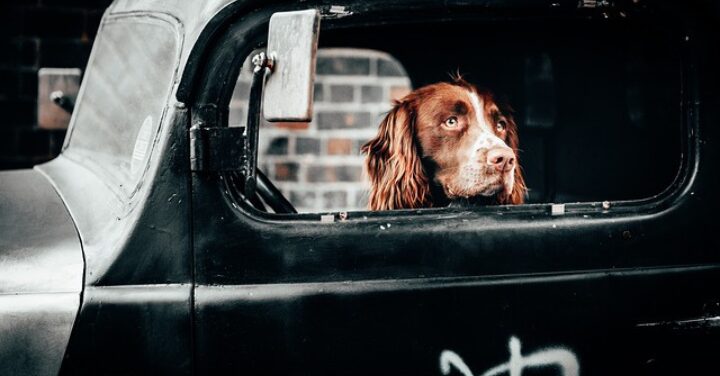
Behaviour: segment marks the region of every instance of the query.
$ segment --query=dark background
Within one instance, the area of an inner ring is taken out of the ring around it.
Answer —
[[[42,67],[69,68],[80,68],[84,71],[94,38],[102,15],[111,0],[0,0],[0,169],[26,168],[51,159],[59,153],[65,134],[65,130],[48,130],[37,128],[37,70]]]

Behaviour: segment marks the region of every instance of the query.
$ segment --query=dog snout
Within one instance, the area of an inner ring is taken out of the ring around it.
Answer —
[[[487,164],[492,166],[499,172],[509,171],[514,167],[515,163],[515,155],[513,151],[509,148],[505,147],[497,147],[490,149],[487,153]]]

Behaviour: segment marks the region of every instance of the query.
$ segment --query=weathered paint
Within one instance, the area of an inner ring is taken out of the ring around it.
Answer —
[[[254,210],[230,188],[222,173],[190,173],[187,131],[196,119],[217,127],[223,95],[237,71],[228,62],[258,46],[270,15],[278,10],[330,7],[324,3],[196,2],[116,1],[108,15],[160,13],[176,20],[183,42],[168,111],[149,163],[147,174],[132,202],[120,202],[111,189],[79,160],[63,156],[38,168],[47,178],[17,179],[17,187],[37,192],[50,180],[79,229],[83,244],[91,250],[81,307],[65,356],[63,374],[237,374],[282,374],[311,372],[315,374],[438,374],[438,356],[450,348],[466,366],[465,370],[491,370],[509,356],[505,345],[512,336],[508,365],[518,371],[525,357],[558,345],[575,356],[583,375],[632,373],[687,374],[711,367],[720,337],[714,324],[700,330],[676,330],[652,323],[716,322],[702,312],[706,302],[716,302],[720,263],[712,219],[717,215],[717,129],[707,119],[716,119],[718,106],[706,105],[697,81],[717,83],[717,64],[699,64],[688,52],[683,99],[686,109],[683,172],[666,193],[636,202],[566,204],[564,215],[552,216],[548,205],[481,208],[452,208],[378,213],[352,212],[323,222],[320,214],[274,216]],[[83,272],[69,274],[69,280],[56,279],[62,270],[50,270],[43,257],[25,257],[14,265],[36,269],[37,280],[9,279],[7,293],[0,297],[0,314],[9,319],[0,325],[10,336],[0,343],[15,362],[33,359],[39,373],[53,373],[80,301],[75,287]],[[407,2],[348,2],[352,15],[327,22],[332,27],[396,21],[406,21]],[[17,231],[3,232],[20,246],[12,248],[37,256],[58,251],[53,245],[67,245],[69,258],[81,258],[74,231],[59,231],[56,242],[37,242]],[[468,4],[429,1],[413,3],[427,17],[450,17]],[[470,5],[482,15],[490,4],[501,10],[548,8],[550,2],[490,1]],[[60,204],[48,192],[28,196],[29,207],[40,212],[38,203]],[[45,224],[31,216],[4,216],[1,223]],[[47,286],[54,280],[69,291],[47,294]],[[59,208],[53,217],[66,227],[72,222]],[[38,354],[38,338],[50,342],[52,351]],[[41,293],[30,296],[9,292],[23,288]],[[577,6],[573,4],[554,8],[560,12]],[[178,97],[188,106],[174,105]]]

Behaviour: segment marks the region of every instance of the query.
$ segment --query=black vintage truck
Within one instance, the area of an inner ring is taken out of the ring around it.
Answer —
[[[83,81],[61,156],[34,169],[0,172],[0,375],[262,374],[267,375],[683,375],[720,373],[720,245],[717,220],[720,190],[720,65],[717,5],[711,1],[482,0],[478,1],[184,1],[118,0],[106,11]],[[298,213],[256,165],[262,101],[266,120],[309,121],[315,53],[318,47],[372,48],[389,52],[402,62],[414,87],[440,80],[460,62],[469,74],[511,94],[518,115],[531,203],[517,206],[464,206],[380,212]],[[253,81],[245,127],[228,128],[228,104],[243,61],[253,55]]]

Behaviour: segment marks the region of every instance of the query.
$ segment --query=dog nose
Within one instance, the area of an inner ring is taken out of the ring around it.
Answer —
[[[490,149],[487,153],[487,164],[494,166],[496,170],[500,172],[504,171],[508,171],[514,167],[515,161],[515,157],[514,153],[510,148],[504,147],[498,147]]]

